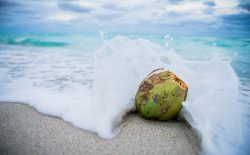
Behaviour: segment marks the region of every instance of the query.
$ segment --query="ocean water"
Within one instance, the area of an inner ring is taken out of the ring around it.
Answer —
[[[183,109],[181,113],[201,137],[202,154],[247,154],[250,134],[250,38],[235,38],[223,37],[219,38],[205,37],[180,37],[152,35],[114,35],[101,33],[99,34],[1,34],[0,39],[0,101],[25,103],[35,108],[42,113],[59,117],[77,127],[93,132],[104,138],[112,138],[119,134],[119,124],[124,116],[134,105],[134,97],[138,87],[143,78],[153,70],[159,68],[163,68],[173,71],[188,84],[189,90],[187,101],[183,103]]]

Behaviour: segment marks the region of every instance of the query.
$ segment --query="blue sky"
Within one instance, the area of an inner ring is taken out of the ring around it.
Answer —
[[[118,0],[0,0],[0,31],[23,32],[70,32],[75,33],[79,32],[86,33],[95,33],[101,30],[109,33],[154,34],[189,35],[224,35],[235,36],[239,35],[250,36],[250,0],[128,0],[124,1]]]

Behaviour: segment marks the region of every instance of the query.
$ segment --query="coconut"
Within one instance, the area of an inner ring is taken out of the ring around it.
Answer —
[[[162,69],[158,69],[153,71],[142,81],[136,94],[135,101],[136,108],[142,116],[143,116],[150,119],[163,120],[168,120],[176,117],[182,108],[182,102],[186,100],[188,89],[187,85],[178,77],[172,72],[167,70]]]

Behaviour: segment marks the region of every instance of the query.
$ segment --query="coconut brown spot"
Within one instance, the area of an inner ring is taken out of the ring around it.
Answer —
[[[159,84],[165,82],[165,79],[160,76],[160,73],[156,74],[154,74],[149,77],[147,78],[149,79],[144,79],[140,86],[139,85],[139,90],[140,92],[144,92],[150,90],[155,86],[153,85]]]
[[[168,95],[165,91],[164,94],[162,97],[163,100],[166,100],[168,97]]]
[[[151,75],[148,79],[149,80],[153,83],[155,84],[159,84],[165,82],[165,78],[164,80],[160,75],[161,74],[155,74]]]
[[[144,92],[152,89],[153,88],[153,84],[152,84],[147,81],[143,81],[141,85],[139,87],[139,92]]]
[[[147,103],[149,99],[148,95],[150,95],[148,93],[144,93],[141,97],[141,100],[143,104],[146,104]]]

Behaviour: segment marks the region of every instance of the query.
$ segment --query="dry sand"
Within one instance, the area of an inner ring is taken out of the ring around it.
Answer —
[[[185,155],[198,154],[197,138],[185,122],[181,121],[175,122],[162,122],[145,120],[136,114],[130,114],[124,118],[122,125],[122,129],[118,136],[110,140],[105,140],[101,139],[95,134],[77,128],[59,118],[45,115],[38,113],[35,109],[23,104],[15,103],[0,103],[0,154],[3,155],[7,154],[20,155],[31,155],[40,154],[44,155],[71,154],[91,154],[95,155],[116,154],[123,155],[121,154],[131,155],[129,154],[141,155],[146,154],[151,155],[155,154],[158,155],[162,154],[171,155]]]

